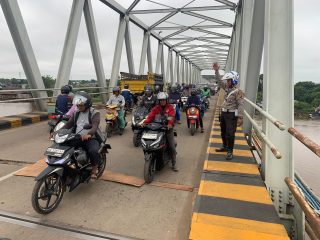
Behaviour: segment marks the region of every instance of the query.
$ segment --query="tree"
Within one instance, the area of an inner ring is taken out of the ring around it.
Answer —
[[[46,89],[50,88],[54,88],[56,79],[55,80],[52,76],[48,75],[44,75],[46,76],[42,76],[42,77],[44,84],[44,85]],[[48,91],[48,96],[50,96],[50,98],[53,94],[53,93],[51,90],[49,93]]]

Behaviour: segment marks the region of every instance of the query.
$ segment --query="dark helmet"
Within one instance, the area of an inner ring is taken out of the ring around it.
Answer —
[[[124,87],[124,89],[129,89],[129,85],[127,84],[125,84]]]
[[[92,102],[91,97],[87,92],[83,91],[80,91],[76,93],[73,99],[73,104],[76,105],[85,104],[83,105],[87,108],[90,108],[92,106]]]
[[[64,94],[69,94],[70,90],[70,87],[67,85],[63,86],[61,88],[61,93]]]
[[[160,90],[160,86],[159,85],[155,85],[154,90],[156,91],[154,92],[159,92]]]
[[[176,92],[177,91],[177,87],[176,86],[172,86],[171,88],[171,92]]]
[[[196,88],[195,90],[194,87],[191,91],[191,95],[194,96],[197,94]]]
[[[152,88],[148,86],[147,85],[144,89],[145,94],[149,96],[151,95],[153,91],[152,92]]]

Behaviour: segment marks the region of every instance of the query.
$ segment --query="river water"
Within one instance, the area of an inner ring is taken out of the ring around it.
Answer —
[[[294,150],[295,168],[296,171],[314,191],[320,197],[320,158],[312,152],[301,143],[297,140],[295,138],[293,146]],[[300,131],[309,138],[318,144],[320,144],[320,120],[295,120],[295,128]]]

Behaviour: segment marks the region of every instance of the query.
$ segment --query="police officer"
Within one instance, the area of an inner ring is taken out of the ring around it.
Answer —
[[[221,136],[223,144],[222,148],[216,150],[216,152],[227,152],[226,160],[231,160],[233,157],[233,150],[235,138],[235,134],[237,126],[241,126],[243,123],[243,115],[244,93],[237,87],[239,76],[237,72],[233,71],[227,73],[221,78],[219,71],[220,67],[218,63],[213,63],[213,69],[220,88],[224,89],[225,95],[223,103],[221,107],[221,117],[220,122],[221,132]]]

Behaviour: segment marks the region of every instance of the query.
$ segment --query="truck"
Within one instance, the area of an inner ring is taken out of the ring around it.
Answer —
[[[120,85],[121,89],[124,89],[124,85],[127,84],[129,85],[129,88],[133,94],[139,94],[143,93],[145,85],[146,86],[147,85],[151,87],[153,90],[155,85],[159,85],[162,92],[163,88],[163,75],[161,74],[157,74],[149,72],[148,73],[147,75],[137,75],[124,72],[120,72],[121,77],[120,81]]]

